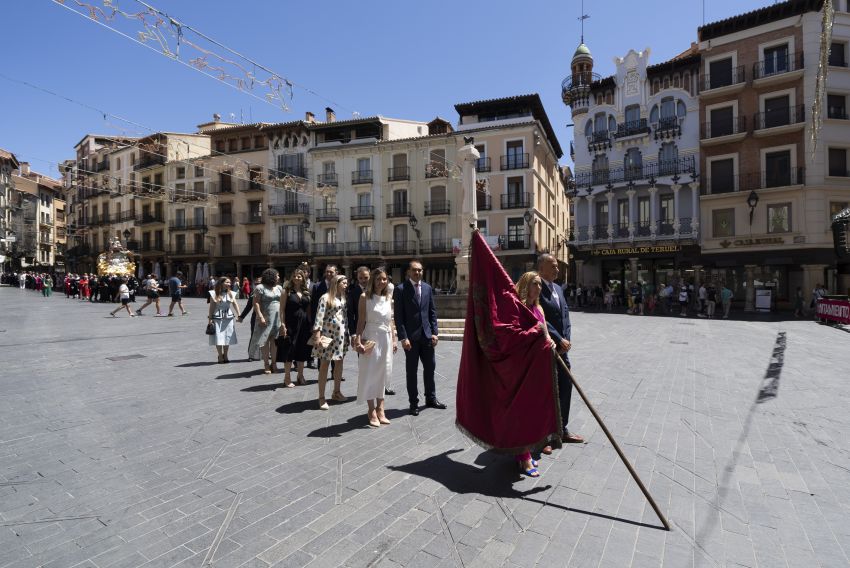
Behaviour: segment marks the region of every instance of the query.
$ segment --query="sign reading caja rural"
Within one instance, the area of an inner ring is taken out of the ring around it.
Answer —
[[[680,252],[682,249],[681,245],[664,245],[660,246],[649,246],[631,247],[609,248],[596,249],[592,251],[592,255],[597,256],[631,256],[645,254],[672,253]]]

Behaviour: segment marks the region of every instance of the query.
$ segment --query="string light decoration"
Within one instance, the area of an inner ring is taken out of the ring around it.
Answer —
[[[833,0],[825,0],[822,9],[822,29],[820,37],[820,47],[815,87],[815,96],[812,104],[810,136],[811,146],[811,159],[815,159],[820,132],[823,120],[823,103],[826,97],[829,57],[834,19],[834,9]]]

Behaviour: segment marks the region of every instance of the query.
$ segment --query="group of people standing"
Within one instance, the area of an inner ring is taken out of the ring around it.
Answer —
[[[342,392],[343,362],[351,349],[358,355],[358,375],[357,398],[367,404],[368,426],[376,428],[390,423],[384,409],[385,396],[395,394],[389,384],[394,356],[400,343],[406,358],[406,381],[411,415],[419,415],[418,367],[421,362],[423,369],[425,407],[445,409],[446,405],[437,399],[435,381],[435,348],[438,343],[437,315],[431,287],[422,280],[423,267],[420,261],[410,261],[405,282],[394,287],[385,268],[359,267],[356,272],[356,282],[351,286],[347,276],[338,273],[336,265],[326,265],[323,280],[310,285],[306,266],[297,267],[282,286],[278,270],[267,268],[256,281],[247,306],[240,312],[237,292],[232,289],[234,281],[228,277],[219,278],[211,291],[208,319],[215,329],[208,342],[216,347],[219,363],[229,363],[229,348],[238,343],[235,325],[251,314],[252,331],[248,349],[249,360],[262,360],[264,374],[279,373],[277,363],[284,363],[284,388],[306,384],[304,368],[313,357],[318,361],[318,409],[329,409],[326,389],[329,377],[334,381],[330,401],[343,402],[349,400]],[[291,375],[294,366],[297,374],[294,382]]]

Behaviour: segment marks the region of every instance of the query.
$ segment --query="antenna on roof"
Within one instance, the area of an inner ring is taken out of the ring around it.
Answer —
[[[581,6],[581,10],[582,14],[578,19],[581,23],[581,43],[584,44],[584,20],[588,19],[591,17],[584,13],[584,0],[582,0]]]

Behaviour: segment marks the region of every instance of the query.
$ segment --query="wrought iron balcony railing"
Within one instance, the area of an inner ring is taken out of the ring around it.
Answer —
[[[388,181],[399,181],[410,180],[410,166],[405,166],[403,167],[396,167],[388,168]]]
[[[530,203],[530,194],[526,192],[521,193],[511,193],[501,194],[500,199],[500,205],[501,209],[507,209],[528,208]]]
[[[529,167],[529,153],[523,153],[521,154],[514,154],[502,155],[500,159],[500,167],[501,171],[519,169],[524,169]]]
[[[804,68],[804,56],[803,52],[798,52],[793,54],[788,53],[753,63],[753,79],[755,80],[800,70]]]
[[[746,78],[745,65],[741,65],[726,71],[722,71],[711,74],[702,75],[700,83],[700,90],[704,92],[709,90],[721,88],[739,84],[746,82]]]
[[[424,213],[426,216],[439,215],[446,215],[450,214],[451,208],[451,202],[448,200],[432,200],[425,202]]]
[[[316,222],[333,221],[339,221],[340,216],[338,208],[325,208],[321,209],[316,209]]]

